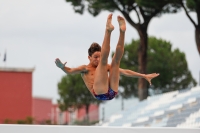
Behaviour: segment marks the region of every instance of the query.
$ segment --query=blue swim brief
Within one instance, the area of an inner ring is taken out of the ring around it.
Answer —
[[[103,94],[101,94],[97,95],[94,91],[94,90],[93,88],[93,93],[96,98],[96,99],[101,100],[110,100],[114,98],[117,94],[118,93],[114,91],[110,88],[109,88],[107,93]]]

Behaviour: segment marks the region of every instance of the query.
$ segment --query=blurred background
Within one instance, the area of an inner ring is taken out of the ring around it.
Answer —
[[[81,0],[77,1],[71,0],[62,1],[48,0],[37,1],[31,0],[27,1],[1,0],[0,5],[0,106],[0,123],[39,124],[54,124],[65,125],[69,124],[82,125],[117,126],[172,127],[200,127],[200,90],[199,86],[200,82],[200,37],[200,9],[200,1],[190,0],[169,0],[162,2],[158,0],[114,0],[109,1],[103,0]],[[109,13],[113,13],[113,18],[112,22],[115,27],[111,37],[111,47],[109,59],[109,64],[118,40],[119,34],[117,18],[118,15],[125,17],[127,24],[125,43],[125,50],[120,67],[143,73],[150,73],[157,72],[161,75],[152,81],[153,86],[149,86],[147,82],[143,79],[121,77],[120,81],[118,97],[110,101],[101,102],[94,99],[86,88],[82,80],[80,75],[67,75],[61,70],[57,68],[54,62],[55,58],[59,58],[63,62],[67,61],[67,66],[72,67],[76,67],[80,65],[89,63],[87,51],[90,45],[94,42],[101,44],[103,40],[106,20]]]

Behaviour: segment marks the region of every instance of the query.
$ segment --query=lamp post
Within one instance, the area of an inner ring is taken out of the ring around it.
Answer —
[[[119,86],[119,90],[121,97],[121,109],[123,112],[124,108],[124,88],[120,87]]]

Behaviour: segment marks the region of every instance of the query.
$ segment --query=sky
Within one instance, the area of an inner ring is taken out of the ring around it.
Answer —
[[[33,96],[48,98],[53,99],[54,104],[59,97],[57,90],[57,84],[65,74],[63,71],[56,67],[54,60],[59,57],[62,62],[67,62],[67,67],[76,67],[80,65],[89,63],[87,51],[91,43],[96,42],[101,44],[104,36],[105,26],[107,15],[111,12],[103,11],[96,17],[94,17],[87,12],[82,15],[75,13],[70,3],[65,2],[65,0],[24,0],[0,0],[0,67],[35,68],[33,75]],[[148,32],[149,36],[154,36],[171,42],[173,49],[178,48],[180,51],[185,53],[189,69],[196,80],[199,84],[200,62],[200,58],[196,46],[194,32],[194,27],[186,16],[183,11],[182,11],[177,14],[171,15],[165,14],[160,17],[152,19],[149,25]],[[113,13],[113,18],[112,22],[116,29],[112,32],[111,41],[111,51],[114,51],[119,35],[117,16],[122,14],[117,11]],[[130,43],[132,39],[139,39],[138,34],[134,28],[127,23],[127,28],[126,32],[125,43]],[[3,61],[5,50],[7,55],[7,59],[4,63]],[[196,20],[195,12],[190,15]],[[134,14],[130,14],[135,18]]]

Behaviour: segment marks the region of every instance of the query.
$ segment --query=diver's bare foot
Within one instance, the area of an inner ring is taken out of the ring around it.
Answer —
[[[150,84],[151,85],[152,85],[151,80],[156,77],[159,76],[159,73],[154,73],[150,74],[145,75],[145,77],[144,77]]]
[[[111,22],[112,20],[112,14],[109,14],[107,20],[106,26],[106,30],[109,30],[107,31],[112,32],[114,29],[114,27]]]
[[[119,24],[120,30],[120,31],[125,32],[126,30],[126,23],[124,18],[120,16],[118,16],[117,19]]]

